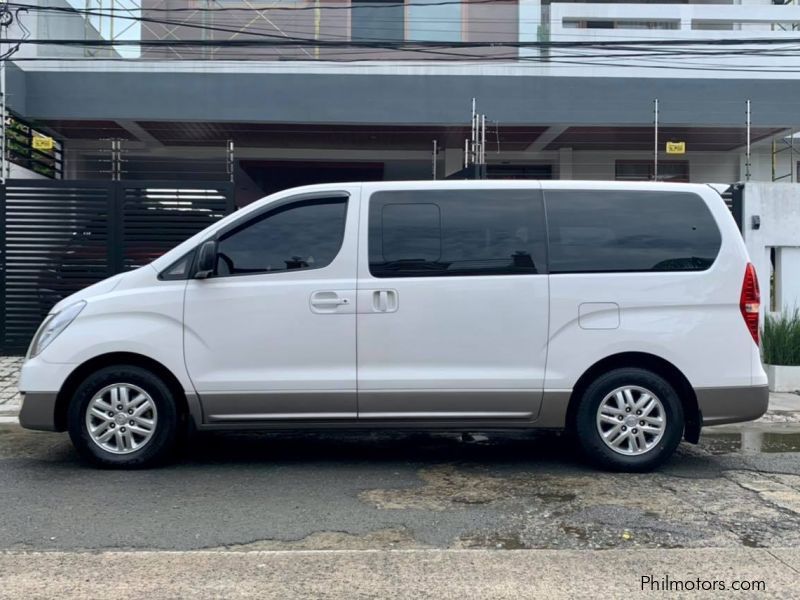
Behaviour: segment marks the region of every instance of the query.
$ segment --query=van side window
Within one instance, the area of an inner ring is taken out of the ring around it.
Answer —
[[[717,257],[721,244],[721,235],[714,219],[702,198],[693,193],[608,190],[551,190],[545,192],[549,239],[549,271],[554,273],[628,272],[657,271],[696,271],[708,269]]]
[[[330,264],[341,249],[344,234],[347,204],[347,198],[336,197],[301,201],[281,206],[258,217],[223,235],[218,246],[217,276],[222,276],[270,273],[322,268]]]
[[[545,273],[544,217],[540,190],[410,190],[378,192],[370,198],[369,221],[369,254],[371,274],[376,277],[412,277],[529,274]]]

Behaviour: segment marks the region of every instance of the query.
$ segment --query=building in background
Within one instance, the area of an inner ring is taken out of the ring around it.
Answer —
[[[689,181],[696,182],[795,181],[799,171],[794,132],[800,131],[797,93],[800,88],[800,7],[768,1],[563,3],[534,0],[43,0],[18,16],[6,33],[9,42],[31,34],[6,63],[7,123],[55,139],[50,153],[11,146],[13,133],[7,133],[10,175],[80,179],[235,180],[237,205],[290,186],[339,180],[424,179],[450,176],[464,168],[473,97],[486,120],[484,155],[488,177]]]

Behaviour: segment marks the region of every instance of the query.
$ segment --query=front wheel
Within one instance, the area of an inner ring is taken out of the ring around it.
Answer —
[[[125,468],[148,467],[163,461],[171,452],[177,439],[178,419],[175,401],[171,392],[162,380],[149,371],[135,365],[105,367],[99,370],[88,377],[77,389],[68,410],[68,429],[72,442],[83,458],[99,466]]]
[[[576,413],[574,426],[583,454],[592,462],[600,467],[613,470],[638,472],[651,470],[661,464],[673,454],[683,436],[684,418],[681,402],[675,389],[662,377],[652,372],[638,368],[623,368],[608,372],[591,383],[582,396]]]

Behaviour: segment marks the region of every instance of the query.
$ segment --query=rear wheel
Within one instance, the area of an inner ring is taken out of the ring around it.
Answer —
[[[92,374],[77,388],[68,410],[68,428],[71,440],[82,457],[99,466],[130,468],[151,466],[165,460],[173,449],[177,438],[178,418],[174,397],[164,382],[148,370],[130,365],[105,367]]]
[[[647,471],[660,465],[672,455],[681,440],[684,426],[684,417],[681,402],[675,389],[662,377],[652,372],[638,368],[624,368],[611,371],[596,379],[584,392],[577,410],[574,424],[580,446],[587,459],[603,468],[622,471]]]

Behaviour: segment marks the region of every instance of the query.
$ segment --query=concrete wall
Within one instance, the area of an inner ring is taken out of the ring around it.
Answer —
[[[97,40],[102,38],[97,30],[80,15],[61,12],[45,12],[29,11],[19,13],[19,19],[28,30],[32,39],[81,39]],[[35,45],[23,44],[13,58],[48,58],[52,57],[67,58],[78,58],[96,56],[101,56],[107,58],[115,58],[119,56],[113,49],[88,51],[83,48],[78,47],[47,45]],[[65,0],[40,0],[33,3],[45,7],[52,7],[60,9],[69,9],[75,7]],[[8,39],[18,39],[22,37],[23,32],[16,20],[9,28]]]
[[[760,283],[762,314],[773,304],[771,296],[770,279],[772,272],[770,249],[776,248],[775,288],[776,296],[774,304],[777,311],[787,307],[800,306],[800,184],[772,183],[750,183],[745,185],[744,204],[743,234],[752,261],[756,268]],[[760,217],[760,229],[754,229],[752,222],[754,216]]]
[[[8,176],[9,178],[26,179],[46,179],[48,178],[36,172],[13,163],[9,163],[8,168],[9,169]]]
[[[744,127],[745,100],[752,99],[754,127],[790,127],[798,118],[795,98],[798,84],[788,71],[770,79],[746,78],[655,78],[613,77],[596,71],[593,77],[539,76],[527,66],[372,66],[271,64],[211,63],[138,62],[132,65],[105,61],[79,61],[65,71],[62,63],[23,64],[26,115],[29,119],[152,120],[437,125],[462,125],[468,121],[470,98],[477,98],[481,112],[501,124],[651,126],[653,118],[653,99],[657,97],[664,108],[664,122],[687,127]]]

